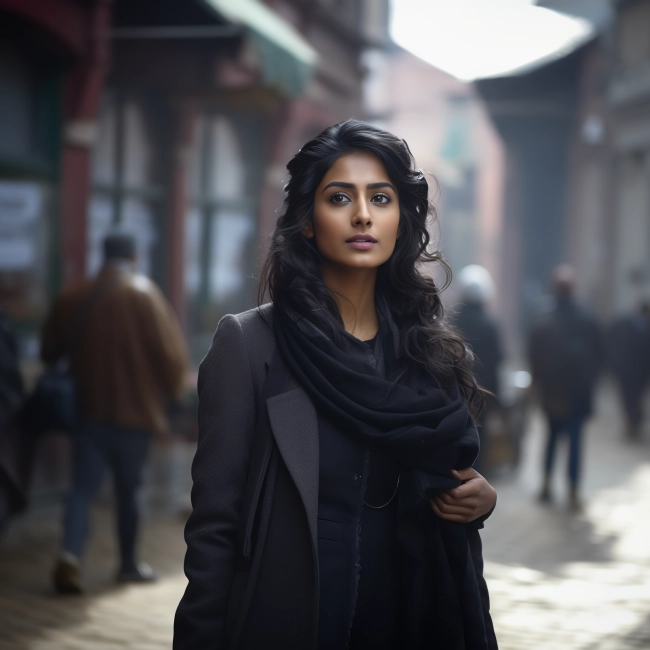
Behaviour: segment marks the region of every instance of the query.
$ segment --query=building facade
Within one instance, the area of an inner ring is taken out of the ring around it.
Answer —
[[[560,0],[543,4],[595,21],[595,33],[591,41],[559,59],[522,75],[478,81],[477,86],[504,141],[506,149],[506,191],[504,213],[502,272],[510,304],[508,319],[525,325],[534,314],[547,291],[549,275],[555,263],[568,262],[577,268],[579,297],[606,322],[650,299],[650,43],[650,0],[621,0],[608,4],[605,11],[595,11],[596,5]]]
[[[609,271],[613,288],[609,311],[613,314],[634,309],[641,300],[650,301],[650,0],[629,0],[615,3],[616,19],[608,43],[610,48],[609,71],[605,92],[610,112],[611,133],[610,146],[612,161],[610,178],[615,188],[612,204],[615,227],[611,233],[612,261]]]
[[[570,184],[570,167],[572,140],[576,128],[579,97],[578,87],[586,48],[581,48],[568,56],[541,67],[518,75],[478,81],[475,85],[482,97],[503,142],[505,153],[505,172],[503,213],[501,221],[501,240],[500,271],[503,317],[509,340],[516,341],[520,350],[524,334],[536,312],[542,307],[544,296],[547,292],[553,267],[567,258],[568,197]]]
[[[217,322],[224,314],[242,311],[256,305],[259,268],[282,201],[286,163],[305,141],[333,123],[352,117],[364,117],[361,86],[365,73],[361,55],[367,47],[382,47],[387,38],[388,0],[137,0],[0,0],[0,305],[17,325],[26,375],[36,377],[40,327],[51,301],[64,286],[95,274],[102,262],[101,241],[110,228],[119,225],[131,231],[137,239],[139,268],[161,286],[182,321],[195,365],[206,354]],[[36,484],[41,493],[66,483],[67,443],[62,438],[50,437],[43,441]]]
[[[38,328],[51,299],[62,286],[96,272],[101,262],[101,241],[107,230],[120,223],[137,235],[140,269],[162,286],[184,324],[195,360],[202,358],[220,316],[255,305],[258,270],[282,200],[286,163],[305,141],[336,121],[364,115],[361,86],[365,72],[361,54],[369,47],[382,47],[387,40],[388,1],[288,0],[138,0],[0,0],[0,303],[18,323],[25,357],[37,357]]]
[[[566,257],[578,270],[580,296],[606,321],[636,308],[641,301],[650,299],[650,38],[650,0],[630,0],[613,3],[611,20],[584,52],[579,74],[576,125],[571,144],[566,225]]]

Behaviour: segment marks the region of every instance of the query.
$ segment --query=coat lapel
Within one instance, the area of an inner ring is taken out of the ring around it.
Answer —
[[[310,531],[315,549],[317,542],[317,524],[319,469],[319,442],[316,410],[311,400],[301,387],[296,387],[267,400],[269,418],[272,431],[282,458],[297,488],[305,508]]]

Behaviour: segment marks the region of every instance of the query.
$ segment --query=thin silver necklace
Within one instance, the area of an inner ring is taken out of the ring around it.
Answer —
[[[384,504],[380,506],[373,506],[369,504],[364,500],[363,504],[370,508],[375,509],[381,509],[389,505],[393,500],[397,493],[399,485],[400,479],[400,475],[398,475],[398,477],[395,489],[393,494],[389,500],[389,501]]]

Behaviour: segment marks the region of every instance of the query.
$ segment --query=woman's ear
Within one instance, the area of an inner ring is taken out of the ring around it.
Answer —
[[[311,221],[309,221],[303,226],[301,231],[303,235],[305,237],[310,239],[314,237],[314,230]]]

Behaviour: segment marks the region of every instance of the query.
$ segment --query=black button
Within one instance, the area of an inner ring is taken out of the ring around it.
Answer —
[[[361,475],[357,474],[356,473],[353,477],[354,481],[357,482],[361,480]]]

